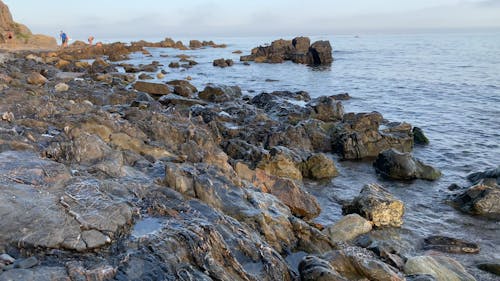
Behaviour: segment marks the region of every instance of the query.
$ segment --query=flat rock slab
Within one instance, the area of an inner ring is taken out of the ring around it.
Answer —
[[[131,221],[132,215],[132,209],[127,203],[111,197],[103,191],[102,183],[96,179],[80,178],[71,178],[68,170],[63,164],[42,159],[36,153],[9,151],[0,154],[0,210],[0,241],[5,244],[29,248],[33,247],[54,248],[83,251],[100,247],[111,242],[111,238]]]
[[[73,79],[81,77],[85,75],[85,73],[77,72],[60,72],[55,75],[56,79],[58,79],[66,81],[73,80]]]

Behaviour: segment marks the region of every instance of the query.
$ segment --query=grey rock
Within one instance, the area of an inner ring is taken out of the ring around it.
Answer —
[[[373,165],[376,171],[383,176],[391,179],[402,180],[422,179],[429,180],[436,180],[441,176],[441,172],[437,169],[422,162],[416,159],[409,153],[402,153],[393,148],[384,151],[379,154]]]

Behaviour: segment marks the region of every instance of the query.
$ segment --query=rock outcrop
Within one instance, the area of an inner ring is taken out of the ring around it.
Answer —
[[[21,24],[14,22],[13,18],[7,5],[0,1],[0,44],[6,44],[5,47],[20,47],[24,45],[28,45],[35,48],[51,49],[57,47],[57,43],[55,38],[48,36],[44,35],[34,34],[25,26]]]
[[[246,56],[241,56],[240,61],[251,61],[269,63],[280,63],[286,60],[289,60],[298,63],[310,65],[330,65],[333,61],[332,52],[332,48],[329,41],[320,41],[314,42],[311,46],[310,39],[306,37],[297,37],[292,40],[285,40],[281,39],[272,42],[270,46],[262,46],[252,49],[251,54]]]

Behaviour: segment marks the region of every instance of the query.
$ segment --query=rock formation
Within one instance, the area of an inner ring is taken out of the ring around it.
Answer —
[[[311,46],[309,37],[297,37],[292,40],[287,40],[281,39],[272,42],[270,46],[260,46],[252,50],[250,55],[240,57],[240,61],[251,61],[269,63],[280,63],[286,60],[292,61],[296,63],[311,65],[329,65],[333,62],[332,49],[329,41],[320,41],[314,42]]]
[[[13,18],[7,5],[0,1],[0,44],[6,44],[10,47],[24,45],[28,45],[39,48],[46,48],[48,49],[55,48],[57,45],[56,39],[52,37],[43,35],[34,34],[24,25],[14,22]]]

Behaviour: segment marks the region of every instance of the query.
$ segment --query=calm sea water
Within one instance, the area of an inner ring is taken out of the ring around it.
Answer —
[[[342,36],[311,37],[312,40],[330,40],[334,50],[334,64],[327,68],[313,68],[288,62],[281,64],[253,64],[246,66],[239,62],[239,56],[231,52],[237,50],[249,55],[251,48],[268,43],[277,38],[208,38],[220,43],[225,43],[229,46],[224,49],[206,49],[183,51],[168,49],[150,49],[153,57],[145,57],[140,54],[134,55],[130,63],[145,64],[155,60],[160,61],[168,72],[165,81],[192,77],[192,83],[201,90],[207,82],[240,86],[244,91],[252,93],[269,92],[276,90],[307,91],[314,97],[348,92],[353,98],[343,103],[348,112],[378,111],[390,121],[405,121],[424,129],[431,142],[429,146],[415,148],[414,155],[422,160],[442,170],[444,176],[436,182],[419,181],[405,182],[384,181],[376,176],[370,162],[337,162],[341,175],[327,184],[307,183],[309,190],[319,198],[323,211],[317,221],[327,225],[337,221],[341,216],[341,201],[351,199],[358,194],[363,185],[372,182],[379,182],[406,203],[405,223],[402,228],[381,231],[381,236],[405,245],[411,255],[422,254],[418,241],[429,235],[446,235],[476,242],[481,245],[481,253],[477,255],[450,255],[463,263],[479,280],[495,280],[494,276],[476,269],[474,264],[500,259],[500,223],[470,216],[459,212],[444,202],[450,194],[447,188],[452,183],[466,185],[465,176],[470,173],[500,165],[500,32],[485,33]],[[166,66],[172,61],[178,61],[177,54],[191,55],[199,64],[190,69],[170,69]],[[237,63],[232,67],[223,69],[212,66],[212,61],[218,58],[231,58]]]

